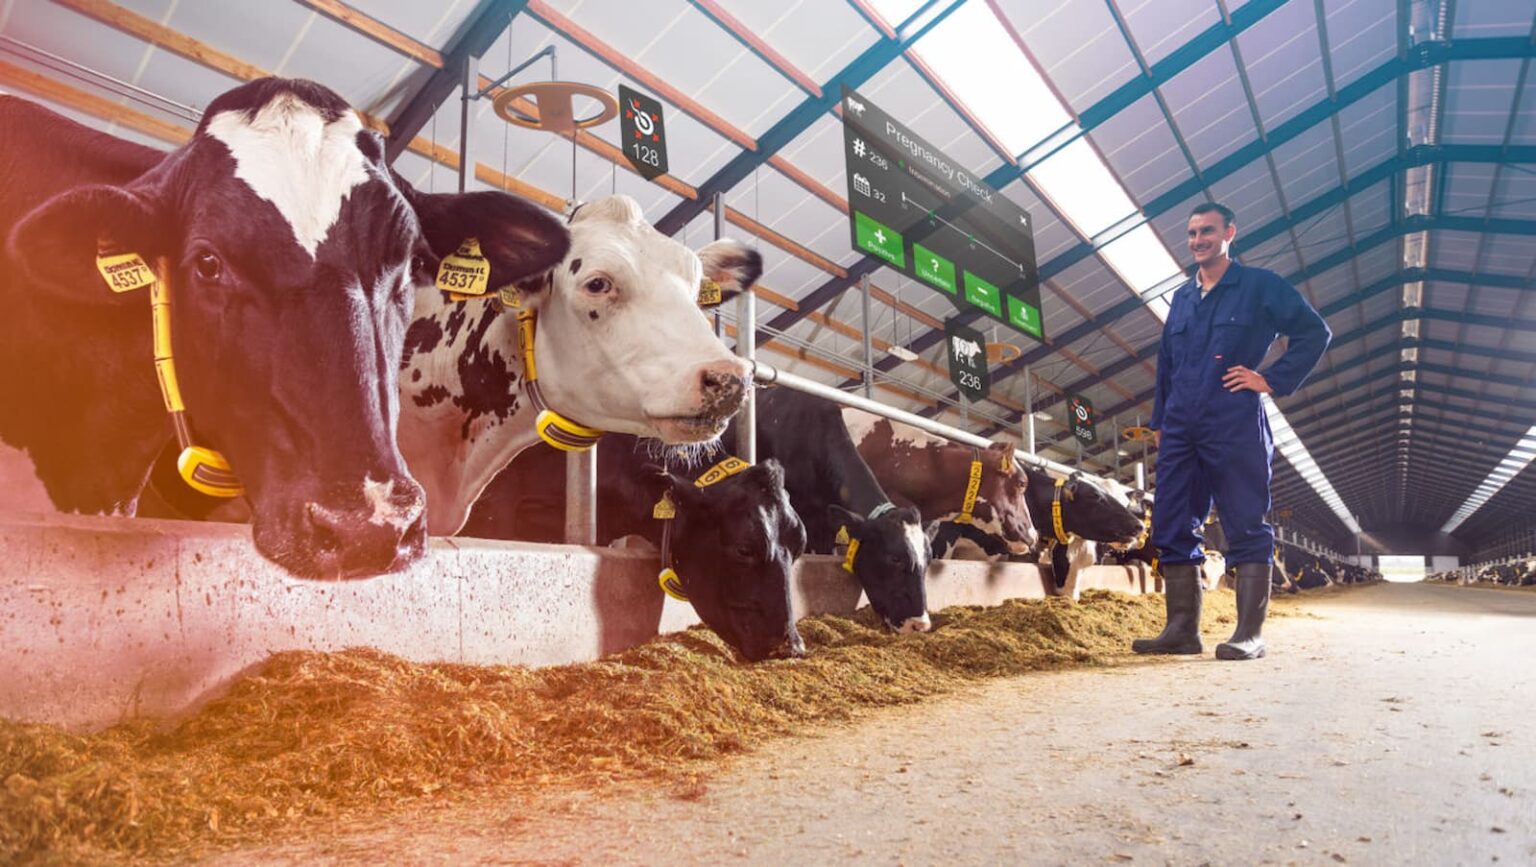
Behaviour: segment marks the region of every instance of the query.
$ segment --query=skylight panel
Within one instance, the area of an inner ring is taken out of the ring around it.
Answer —
[[[987,3],[973,0],[952,13],[915,44],[912,50],[943,82],[946,87],[999,142],[1011,155],[1019,154],[1061,128],[1072,123],[1072,119]]]
[[[1452,533],[1509,482],[1527,467],[1536,457],[1536,425],[1533,425],[1515,446],[1442,527],[1441,532]]]
[[[1099,250],[1102,256],[1136,294],[1143,295],[1180,273],[1179,266],[1156,233],[1148,224],[1142,224]]]
[[[1137,208],[1094,149],[1084,139],[1078,139],[1032,169],[1028,175],[1083,236],[1091,238],[1137,212]]]
[[[1260,395],[1269,421],[1276,447],[1298,473],[1314,490],[1352,533],[1360,534],[1361,528],[1323,472],[1313,459],[1280,410],[1269,395]]]

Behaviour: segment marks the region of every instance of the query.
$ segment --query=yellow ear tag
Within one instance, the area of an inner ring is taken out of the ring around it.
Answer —
[[[700,307],[710,307],[720,304],[724,298],[721,286],[716,282],[705,276],[701,281],[699,286],[697,302]]]
[[[653,519],[664,520],[675,518],[676,514],[676,508],[670,496],[670,493],[664,493],[660,500],[653,507],[653,511],[652,515]]]
[[[672,568],[668,567],[661,570],[658,576],[658,584],[667,595],[679,601],[688,602],[690,598],[683,592],[680,578]]]
[[[498,291],[500,300],[505,307],[516,310],[521,309],[522,305],[522,292],[515,287],[506,287]]]
[[[836,545],[845,546],[850,544],[850,537],[846,525],[839,528],[834,541]]]
[[[854,572],[854,567],[855,561],[860,544],[859,539],[852,539],[848,544],[847,551],[842,566],[845,571],[851,574]]]
[[[452,301],[467,300],[485,295],[489,290],[490,263],[481,253],[479,242],[475,237],[463,242],[456,252],[441,261],[436,279],[436,287],[449,294]]]
[[[137,253],[128,252],[108,255],[98,255],[95,260],[99,272],[111,290],[117,293],[127,292],[151,285],[157,281],[154,272]]]

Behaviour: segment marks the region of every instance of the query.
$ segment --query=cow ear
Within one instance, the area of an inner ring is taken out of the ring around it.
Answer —
[[[452,254],[466,241],[472,238],[478,240],[481,253],[491,264],[491,288],[499,288],[519,283],[550,270],[565,257],[570,248],[570,235],[564,223],[556,216],[538,205],[508,193],[489,191],[453,194],[423,194],[410,189],[409,198],[419,218],[423,233],[434,254],[441,258]]]
[[[719,285],[721,290],[721,301],[727,300],[750,288],[762,274],[763,268],[761,254],[734,239],[720,239],[697,251],[703,268],[703,278]]]
[[[834,503],[827,506],[827,513],[832,523],[837,525],[846,527],[850,537],[858,537],[866,522],[864,517],[854,513],[839,504]]]
[[[749,478],[771,496],[777,496],[784,486],[784,475],[782,466],[777,460],[769,458],[751,468],[748,475]]]
[[[697,499],[698,489],[691,481],[675,474],[660,465],[646,464],[641,470],[648,492],[658,500],[664,495],[670,495],[673,502],[680,507],[686,507]]]
[[[150,188],[133,189],[106,185],[88,185],[57,195],[25,216],[13,229],[8,240],[8,254],[22,266],[25,278],[34,285],[78,297],[82,286],[91,290],[77,301],[107,301],[115,296],[107,287],[95,264],[100,248],[106,245],[120,252],[135,252],[152,268],[156,258],[170,253],[166,233],[160,231],[160,212]]]

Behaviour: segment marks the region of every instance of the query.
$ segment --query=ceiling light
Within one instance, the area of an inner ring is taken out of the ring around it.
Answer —
[[[906,362],[918,361],[919,355],[911,350],[903,346],[892,344],[886,349],[887,353]]]

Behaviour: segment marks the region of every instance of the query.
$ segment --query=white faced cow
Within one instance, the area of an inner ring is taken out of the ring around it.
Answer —
[[[651,228],[635,200],[620,195],[580,207],[570,222],[572,245],[564,260],[543,277],[521,286],[521,305],[537,313],[534,352],[537,381],[547,407],[584,427],[657,438],[672,444],[706,442],[718,436],[743,402],[750,372],[745,362],[728,352],[696,305],[702,277],[716,282],[726,298],[750,286],[762,272],[760,255],[736,241],[718,240],[695,253]],[[484,487],[523,450],[539,440],[534,423],[537,410],[528,398],[516,316],[496,300],[451,301],[445,294],[429,288],[420,290],[402,364],[400,444],[412,471],[427,489],[429,529],[434,536],[457,533]]]
[[[0,290],[0,438],[26,451],[55,506],[66,511],[133,513],[148,469],[173,432],[157,381],[147,290],[114,294],[95,269],[99,243],[137,253],[171,288],[171,341],[193,442],[224,454],[252,503],[254,544],[261,553],[301,578],[357,577],[401,568],[424,553],[423,497],[396,448],[397,372],[417,279],[430,280],[439,260],[470,236],[478,237],[495,276],[508,281],[542,272],[565,255],[569,236],[559,221],[527,202],[507,194],[422,195],[394,176],[384,163],[382,142],[334,92],[310,82],[263,78],[214,99],[189,143],[167,154],[94,132],[26,101],[0,97],[0,226],[8,233]]]

